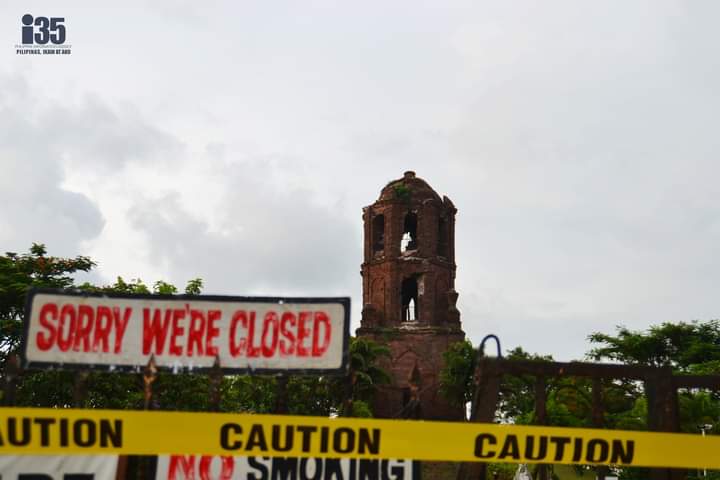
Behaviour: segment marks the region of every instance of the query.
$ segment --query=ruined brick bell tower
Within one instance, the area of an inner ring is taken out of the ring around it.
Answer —
[[[455,270],[454,231],[456,208],[447,196],[442,198],[423,180],[408,170],[402,178],[388,183],[375,203],[363,209],[364,231],[364,261],[362,265],[363,291],[363,305],[361,325],[357,332],[358,336],[372,339],[390,347],[392,357],[384,366],[391,374],[393,384],[380,387],[373,406],[376,417],[384,418],[405,417],[452,420],[463,418],[463,411],[448,404],[439,392],[439,373],[443,363],[443,353],[451,343],[462,341],[465,335],[461,328],[459,312],[456,307],[457,293],[454,289]]]

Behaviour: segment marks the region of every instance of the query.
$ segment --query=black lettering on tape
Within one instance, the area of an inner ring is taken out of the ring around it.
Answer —
[[[507,434],[506,438],[501,451],[497,458],[501,459],[504,458],[510,457],[514,459],[520,459],[520,453],[517,436],[512,434]]]
[[[62,418],[59,423],[60,427],[60,446],[65,447],[69,446],[68,433],[68,419]]]
[[[220,433],[220,444],[223,449],[230,450],[239,450],[242,446],[242,441],[234,438],[242,433],[242,428],[240,425],[233,423],[227,423],[221,426]]]
[[[324,453],[328,452],[328,446],[329,428],[327,427],[322,427],[320,432],[321,436],[321,440],[320,451]]]
[[[10,445],[17,446],[25,446],[29,444],[31,440],[31,419],[26,417],[20,419],[22,424],[21,435],[18,429],[18,418],[14,417],[10,417],[7,422],[8,424],[8,441]]]
[[[547,454],[547,437],[543,435],[538,437],[530,435],[526,436],[525,455],[526,459],[533,460],[541,460],[546,458]],[[539,440],[539,446],[537,454],[535,452],[534,445],[536,440]]]
[[[609,456],[609,446],[606,440],[600,439],[592,439],[587,442],[586,456],[586,460],[591,463],[601,463],[606,462]]]
[[[555,444],[555,454],[554,461],[562,461],[564,453],[565,446],[571,442],[570,437],[558,437],[552,436],[550,438],[550,442]]]
[[[78,419],[73,426],[73,430],[74,442],[81,447],[92,447],[96,442],[96,425],[92,420],[86,419]]]
[[[381,431],[377,428],[372,429],[372,437],[368,428],[361,428],[358,433],[358,453],[368,453],[376,455],[380,453],[380,445]]]
[[[486,441],[488,445],[494,445],[498,442],[494,435],[486,433],[482,433],[476,437],[475,446],[475,456],[479,458],[491,458],[495,456],[496,452],[494,451],[485,451],[484,443],[485,445]]]
[[[624,447],[622,440],[613,440],[612,445],[612,449],[611,464],[624,464],[628,465],[631,464],[634,456],[634,440],[627,440]]]
[[[333,445],[334,451],[341,453],[347,453],[351,452],[355,450],[355,432],[349,428],[342,427],[335,430],[333,437]]]
[[[30,416],[26,417],[7,417],[5,430],[9,444],[16,447],[25,447],[34,442],[38,442],[40,447],[51,448],[55,446],[63,447],[78,446],[83,448],[106,447],[122,448],[123,444],[122,435],[122,420],[116,419],[103,419],[97,420],[86,418],[72,420],[64,418],[36,417]],[[2,429],[0,429],[0,445],[4,444],[1,433]],[[53,445],[53,438],[57,438],[57,445]]]
[[[272,435],[271,442],[273,450],[283,452],[290,451],[293,446],[294,433],[292,425],[285,425],[285,439],[284,444],[281,445],[281,425],[273,425],[272,430]]]
[[[246,443],[245,450],[257,449],[263,452],[267,452],[268,450],[267,442],[265,436],[264,431],[261,424],[252,424],[249,435]]]
[[[101,419],[99,424],[100,428],[100,445],[103,447],[111,446],[116,448],[120,448],[123,446],[122,431],[123,424],[121,419],[113,419],[112,424],[110,419]]]
[[[315,426],[301,425],[296,427],[298,431],[302,433],[302,452],[310,452],[310,434],[318,429]],[[328,450],[323,450],[326,451]]]
[[[50,425],[54,424],[57,421],[53,418],[44,418],[35,418],[34,423],[40,425],[40,440],[41,446],[46,447],[50,446]]]
[[[575,438],[574,441],[574,448],[572,460],[574,462],[580,462],[582,458],[583,446],[582,442],[582,438]]]

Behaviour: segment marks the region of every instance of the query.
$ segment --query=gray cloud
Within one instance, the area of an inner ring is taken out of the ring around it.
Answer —
[[[104,220],[96,205],[84,195],[63,188],[64,176],[61,161],[64,150],[54,142],[47,141],[48,134],[53,128],[30,100],[28,87],[21,77],[0,77],[0,88],[5,93],[0,99],[0,163],[2,170],[0,177],[0,241],[6,251],[26,251],[33,242],[47,243],[53,254],[76,255],[80,253],[80,243],[97,235],[103,227]]]
[[[132,225],[147,236],[152,261],[158,263],[172,278],[185,279],[203,277],[209,293],[283,295],[348,295],[356,292],[359,248],[358,238],[360,228],[330,209],[316,204],[310,191],[292,187],[282,189],[272,184],[273,177],[282,179],[282,166],[276,172],[269,164],[249,161],[223,165],[214,173],[224,181],[216,186],[223,191],[213,215],[219,219],[218,226],[213,227],[184,208],[178,195],[173,194],[153,200],[142,199],[128,212]]]
[[[24,75],[2,74],[0,78],[0,162],[2,169],[0,181],[0,238],[6,250],[25,251],[33,241],[46,243],[52,254],[65,255],[85,254],[82,245],[100,234],[106,221],[97,204],[87,195],[66,187],[68,172],[87,172],[92,182],[113,177],[130,164],[151,161],[170,167],[173,157],[182,153],[183,146],[169,135],[147,124],[138,112],[129,105],[124,108],[113,109],[97,98],[87,97],[78,102],[59,102],[33,90]]]

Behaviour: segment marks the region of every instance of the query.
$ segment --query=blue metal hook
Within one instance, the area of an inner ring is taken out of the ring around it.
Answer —
[[[480,358],[484,356],[484,350],[486,341],[490,339],[494,339],[496,343],[497,349],[497,357],[502,359],[502,354],[499,337],[493,334],[489,334],[484,337],[481,342],[478,349],[479,354]]]

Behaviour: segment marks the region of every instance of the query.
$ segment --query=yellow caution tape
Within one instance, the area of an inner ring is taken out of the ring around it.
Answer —
[[[112,453],[145,455],[164,454],[241,455],[246,456],[392,458],[443,461],[484,461],[571,464],[599,464],[691,468],[720,468],[720,437],[683,434],[470,423],[238,414],[17,408],[1,408],[0,413],[0,454],[105,454]]]

